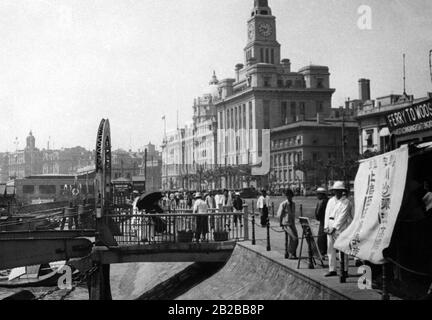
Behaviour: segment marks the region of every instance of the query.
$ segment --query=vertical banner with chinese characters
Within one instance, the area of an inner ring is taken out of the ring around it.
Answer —
[[[355,179],[354,191],[355,211],[354,219],[350,226],[343,232],[340,235],[336,241],[335,248],[348,254],[370,262],[376,264],[381,264],[385,263],[382,251],[389,246],[395,224],[401,205],[404,193],[408,163],[408,148],[405,146],[391,152],[362,161]]]

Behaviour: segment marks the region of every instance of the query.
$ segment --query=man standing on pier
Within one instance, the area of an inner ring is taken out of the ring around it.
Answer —
[[[336,181],[331,189],[335,195],[328,201],[325,213],[325,221],[324,230],[327,234],[327,251],[329,263],[329,272],[324,276],[326,277],[337,276],[336,267],[336,250],[334,246],[335,241],[339,234],[343,232],[349,225],[352,221],[352,205],[350,201],[346,196],[347,191],[344,182],[340,181]],[[345,270],[341,270],[341,273],[347,273],[348,267],[348,255],[344,255]]]
[[[267,226],[268,216],[268,212],[270,205],[270,198],[267,194],[266,190],[264,188],[262,191],[262,195],[258,198],[257,203],[257,208],[259,211],[261,215],[261,225],[262,227],[266,227]]]
[[[318,239],[317,243],[322,257],[325,257],[327,253],[327,236],[325,232],[324,233],[325,215],[326,209],[328,201],[327,192],[325,189],[320,187],[316,190],[318,201],[315,211],[315,217],[319,222]]]

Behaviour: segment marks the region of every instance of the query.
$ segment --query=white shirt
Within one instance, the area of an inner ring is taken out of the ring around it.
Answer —
[[[193,207],[193,213],[203,214],[207,214],[208,212],[208,207],[205,201],[201,199],[197,199],[194,204]]]
[[[426,209],[426,211],[430,210],[432,207],[432,192],[427,192],[425,196],[422,198],[424,199],[422,199],[425,205]]]
[[[223,196],[220,196],[219,201],[217,203],[218,206],[223,207],[231,207],[232,205],[232,199],[228,194],[228,197],[224,196],[226,195],[221,195]]]
[[[268,208],[270,208],[270,197],[268,195],[264,198],[265,197],[261,195],[258,199],[257,202],[257,209],[262,209],[264,207],[264,203],[267,207]]]
[[[338,232],[342,232],[344,230],[348,227],[352,220],[352,205],[349,199],[343,196],[338,200],[335,195],[334,197],[330,198],[327,204],[325,215],[325,223],[324,228],[335,228]]]

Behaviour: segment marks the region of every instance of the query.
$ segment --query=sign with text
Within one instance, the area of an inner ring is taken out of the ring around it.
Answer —
[[[431,129],[432,127],[432,99],[426,101],[409,106],[397,111],[389,113],[386,117],[387,124],[389,129],[392,134],[399,135],[407,134],[424,130]]]
[[[355,180],[354,189],[355,214],[353,221],[347,229],[339,235],[335,243],[335,248],[360,259],[368,261],[375,264],[382,264],[386,262],[381,252],[389,246],[396,221],[401,205],[404,193],[408,163],[408,147],[404,146],[394,151],[362,161]]]

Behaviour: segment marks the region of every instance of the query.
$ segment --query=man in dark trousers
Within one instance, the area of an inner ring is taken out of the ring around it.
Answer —
[[[318,188],[316,192],[317,194],[318,202],[316,206],[315,213],[315,218],[319,221],[318,240],[318,247],[323,258],[326,257],[327,251],[327,235],[324,231],[325,215],[328,199],[327,195],[327,191],[323,188]]]
[[[243,210],[243,201],[240,196],[240,193],[236,192],[235,195],[233,203],[234,211],[235,212],[242,212]],[[241,216],[239,216],[235,215],[233,221],[234,219],[234,224],[236,228],[239,219],[241,222]]]

